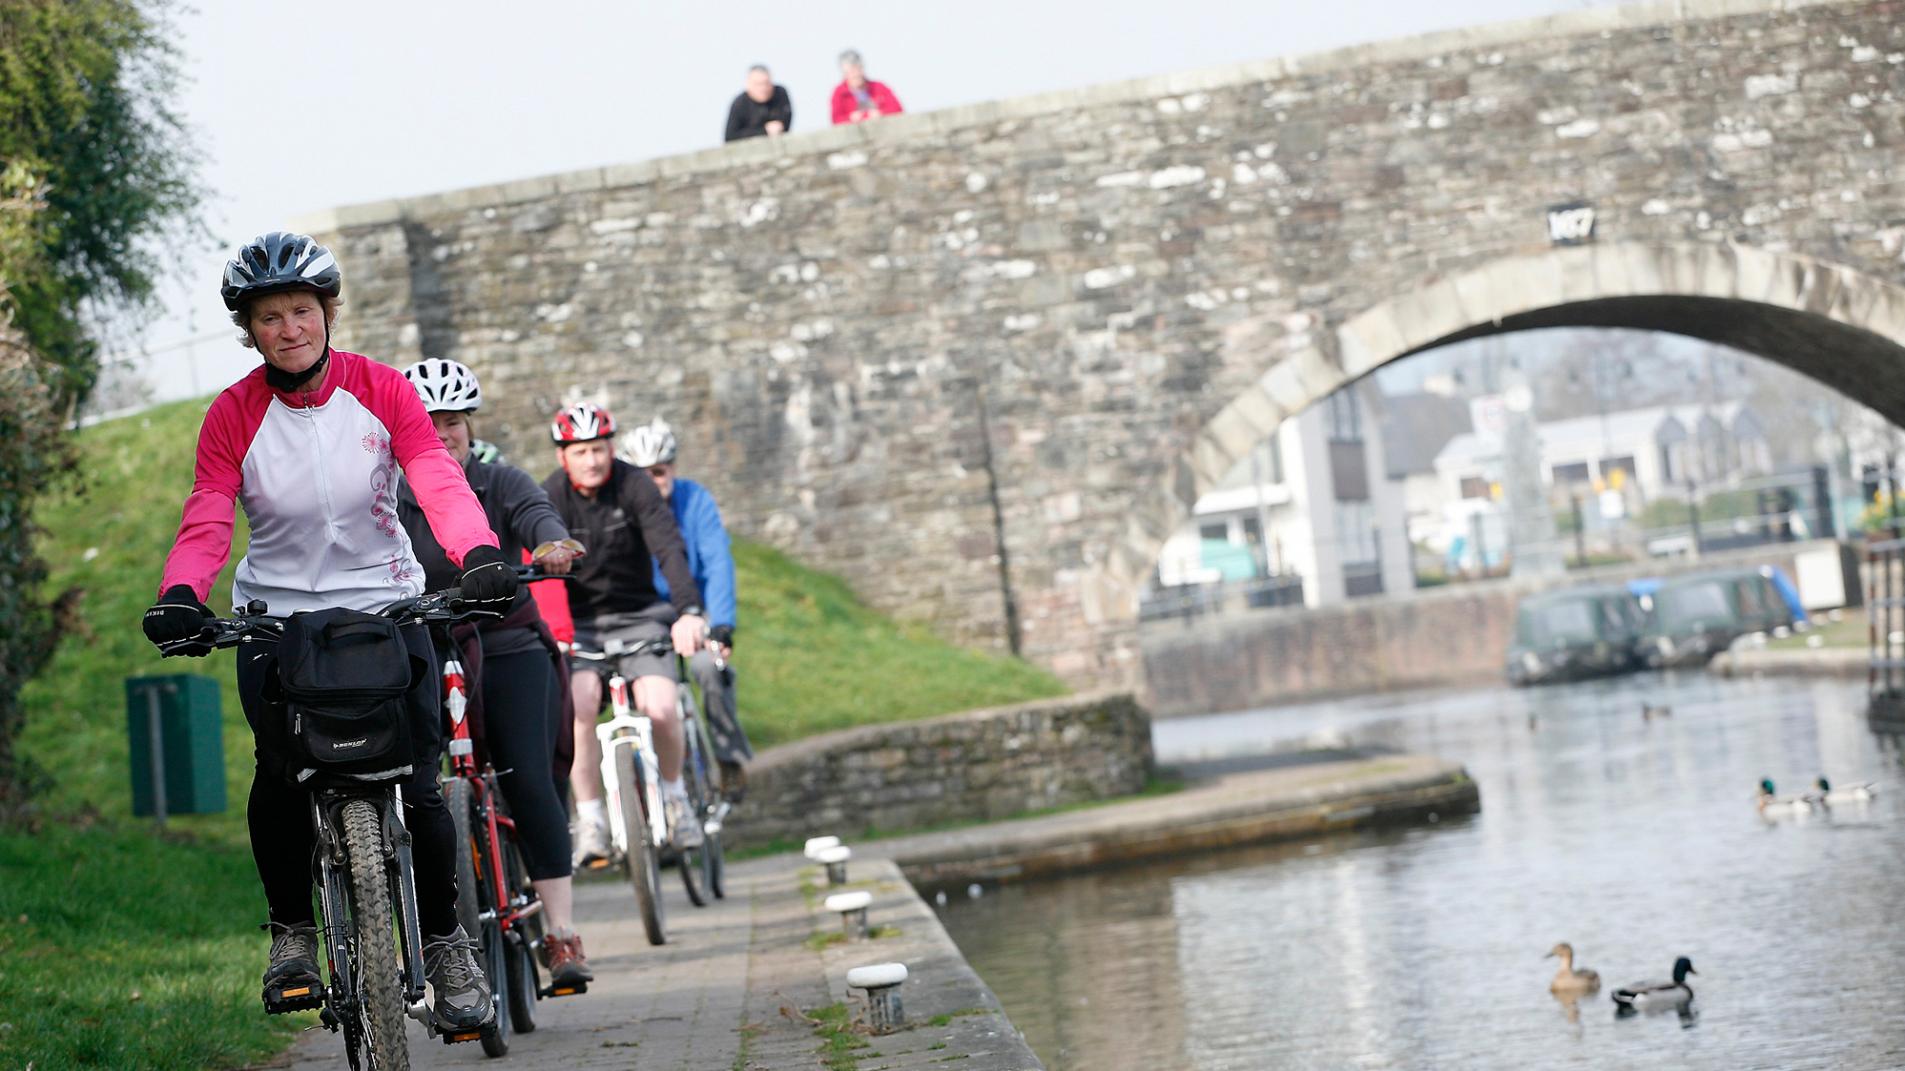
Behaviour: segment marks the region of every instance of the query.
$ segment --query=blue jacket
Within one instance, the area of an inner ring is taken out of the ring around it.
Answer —
[[[686,549],[690,569],[700,589],[709,626],[736,625],[736,592],[735,573],[729,539],[713,496],[701,485],[679,477],[674,480],[670,503]],[[657,565],[654,571],[654,582],[663,599],[669,597],[667,584]]]

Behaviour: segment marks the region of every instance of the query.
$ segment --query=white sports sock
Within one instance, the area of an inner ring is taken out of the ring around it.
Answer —
[[[685,785],[682,779],[678,777],[672,780],[664,779],[662,785],[663,791],[671,795],[685,796]]]
[[[577,800],[577,808],[578,818],[584,823],[596,826],[603,826],[607,824],[606,802],[601,799]]]

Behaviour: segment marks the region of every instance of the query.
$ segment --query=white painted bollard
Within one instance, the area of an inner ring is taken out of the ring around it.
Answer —
[[[848,988],[864,990],[868,1004],[868,1021],[870,1029],[876,1034],[890,1033],[904,1025],[904,1015],[899,989],[908,976],[907,968],[901,963],[887,963],[854,968],[847,973]]]
[[[850,939],[865,940],[869,937],[868,910],[872,898],[870,893],[864,890],[831,895],[825,901],[826,910],[841,914],[843,927]]]
[[[821,851],[815,856],[816,861],[824,865],[827,870],[829,884],[835,886],[845,884],[847,880],[847,870],[846,865],[852,854],[851,849],[843,845],[828,848]]]
[[[822,836],[807,839],[804,848],[804,856],[810,860],[815,860],[820,852],[840,846],[841,842],[837,836]]]

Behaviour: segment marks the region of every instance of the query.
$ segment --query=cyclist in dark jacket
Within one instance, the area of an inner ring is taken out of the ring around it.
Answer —
[[[672,638],[675,651],[692,658],[708,632],[699,591],[690,569],[671,510],[644,473],[613,457],[614,418],[604,407],[584,402],[558,411],[551,426],[559,467],[542,485],[570,531],[590,549],[567,588],[578,648],[601,651],[614,639],[632,645]],[[634,704],[652,721],[664,807],[671,840],[678,849],[701,845],[704,833],[690,807],[682,777],[686,741],[677,710],[675,655],[663,645],[619,660],[619,671],[634,682]],[[578,864],[589,865],[608,856],[608,824],[600,775],[601,745],[594,731],[603,696],[601,675],[593,665],[578,664],[571,677],[575,722],[575,762],[572,772],[578,819],[575,850]],[[657,563],[669,582],[671,599],[662,599],[651,580]]]
[[[250,545],[233,578],[234,605],[263,599],[274,617],[334,606],[370,612],[423,592],[424,575],[405,530],[396,523],[392,492],[399,466],[411,484],[468,597],[485,602],[511,599],[519,586],[462,474],[436,437],[415,392],[395,369],[330,347],[330,328],[342,285],[333,254],[304,235],[273,231],[249,242],[226,267],[221,294],[248,346],[258,350],[265,363],[214,399],[200,431],[194,485],[165,565],[158,603],[145,613],[143,631],[156,645],[193,640],[214,616],[204,602],[230,553],[235,504],[242,503],[251,529]],[[253,851],[268,903],[272,941],[265,990],[319,980],[311,878],[314,849],[309,792],[287,769],[288,733],[282,706],[265,694],[278,669],[273,644],[256,644],[238,654],[238,691],[255,739],[256,769],[247,807]],[[491,994],[474,958],[475,943],[455,920],[454,832],[435,777],[441,734],[434,652],[423,625],[403,629],[412,658],[430,667],[406,697],[414,772],[402,785],[406,827],[412,832],[418,916],[437,1021],[446,1029],[468,1029],[490,1020]]]
[[[474,658],[459,657],[472,684],[473,709],[515,824],[528,872],[542,906],[549,931],[543,942],[553,983],[572,986],[592,979],[573,920],[571,843],[564,797],[567,773],[556,779],[557,752],[568,753],[565,665],[525,588],[506,617],[470,630],[457,629],[460,638],[478,645]],[[430,359],[408,366],[403,373],[417,390],[445,449],[461,465],[507,560],[516,561],[531,547],[533,561],[554,575],[568,573],[581,549],[531,476],[507,464],[478,462],[473,456],[471,416],[482,404],[481,386],[467,366],[445,359]],[[408,482],[398,490],[398,516],[411,537],[430,589],[454,583],[455,571],[433,534]]]

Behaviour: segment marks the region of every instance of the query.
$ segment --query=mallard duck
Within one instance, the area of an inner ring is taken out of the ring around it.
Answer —
[[[1573,965],[1574,951],[1570,943],[1563,942],[1555,945],[1544,958],[1560,958],[1560,966],[1550,985],[1551,993],[1573,995],[1597,991],[1601,985],[1597,972],[1584,968],[1577,969]]]
[[[1785,815],[1802,816],[1810,814],[1815,804],[1816,798],[1811,796],[1780,797],[1776,795],[1774,783],[1771,779],[1762,779],[1756,798],[1757,807],[1762,815],[1771,816]]]
[[[1659,705],[1643,702],[1642,709],[1643,720],[1671,717],[1673,712],[1671,706],[1663,704]]]
[[[1823,775],[1816,779],[1815,785],[1818,798],[1828,805],[1838,805],[1867,802],[1876,796],[1874,783],[1864,782],[1841,785],[1835,788]]]
[[[1612,1000],[1620,1006],[1637,1010],[1661,1010],[1683,1006],[1693,999],[1694,993],[1685,980],[1688,975],[1697,973],[1688,957],[1682,956],[1675,961],[1672,982],[1643,982],[1615,989],[1612,993]]]

